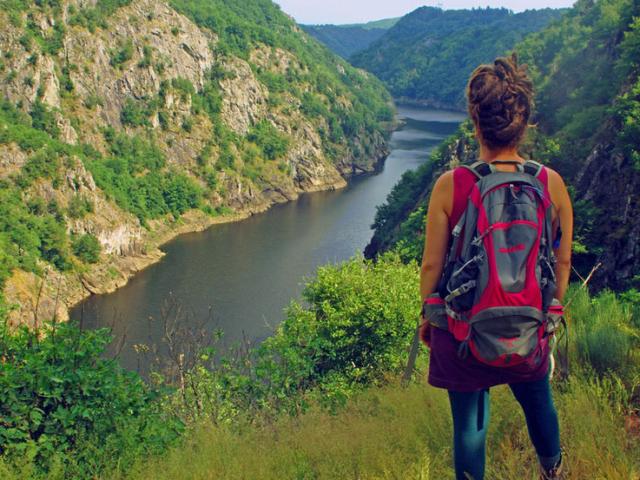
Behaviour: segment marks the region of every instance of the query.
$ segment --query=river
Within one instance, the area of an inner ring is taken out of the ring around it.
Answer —
[[[147,371],[150,355],[140,356],[134,349],[135,344],[161,345],[167,318],[177,319],[193,333],[203,325],[209,332],[213,327],[223,332],[224,343],[230,344],[243,339],[256,342],[270,335],[284,315],[284,310],[291,300],[299,297],[305,282],[319,265],[346,260],[361,253],[372,236],[371,226],[377,209],[406,170],[414,169],[427,160],[431,150],[456,130],[465,115],[455,112],[399,105],[398,115],[403,124],[391,137],[389,154],[381,173],[354,178],[346,189],[335,191],[304,194],[297,201],[275,206],[268,211],[238,222],[216,225],[204,232],[181,235],[161,248],[167,253],[162,260],[138,274],[124,287],[111,294],[92,296],[71,311],[72,320],[81,320],[84,328],[110,327],[117,341],[110,347],[125,368]],[[179,315],[168,308],[177,306],[181,309]],[[159,356],[167,355],[166,346],[159,350]]]

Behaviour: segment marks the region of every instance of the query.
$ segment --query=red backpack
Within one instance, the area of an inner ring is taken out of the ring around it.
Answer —
[[[465,210],[452,232],[452,240],[438,294],[433,295],[425,303],[425,314],[431,323],[449,330],[460,343],[459,355],[464,358],[470,351],[476,359],[489,365],[501,367],[516,365],[541,352],[547,337],[555,331],[562,308],[557,301],[550,311],[556,287],[552,226],[552,204],[546,189],[538,177],[544,167],[536,162],[528,161],[523,164],[512,162],[517,168],[517,172],[504,172],[485,162],[477,162],[467,167],[476,177]]]

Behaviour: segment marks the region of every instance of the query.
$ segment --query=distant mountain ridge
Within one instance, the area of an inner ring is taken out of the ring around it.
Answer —
[[[301,25],[302,29],[325,45],[335,53],[346,59],[359,52],[365,49],[385,34],[389,28],[393,27],[401,18],[389,18],[361,24],[354,24],[334,25],[330,24],[316,25]]]
[[[563,11],[554,9],[530,10],[518,14],[506,9],[443,10],[435,7],[421,7],[403,17],[382,36],[363,51],[355,54],[350,59],[352,63],[373,73],[384,82],[394,96],[436,106],[462,109],[464,105],[464,88],[470,73],[478,64],[490,61],[519,42],[528,34],[543,29],[552,20],[559,17]]]

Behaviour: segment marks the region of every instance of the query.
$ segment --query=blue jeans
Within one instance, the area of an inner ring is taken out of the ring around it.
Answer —
[[[449,396],[453,418],[454,436],[454,462],[457,480],[480,480],[484,479],[486,434],[489,421],[489,389],[473,392],[459,392],[449,391]],[[515,397],[523,408],[530,437],[542,465],[553,465],[560,459],[560,448],[559,429],[557,413],[553,403],[548,376],[540,381],[516,383],[509,385]]]

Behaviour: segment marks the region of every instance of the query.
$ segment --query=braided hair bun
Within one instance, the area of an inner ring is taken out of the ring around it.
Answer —
[[[516,146],[524,136],[528,124],[533,102],[533,84],[526,74],[526,65],[518,66],[515,52],[510,58],[502,57],[497,58],[492,65],[481,65],[475,69],[470,78],[467,88],[468,109],[469,113],[481,135],[483,141],[490,149],[500,149]]]

